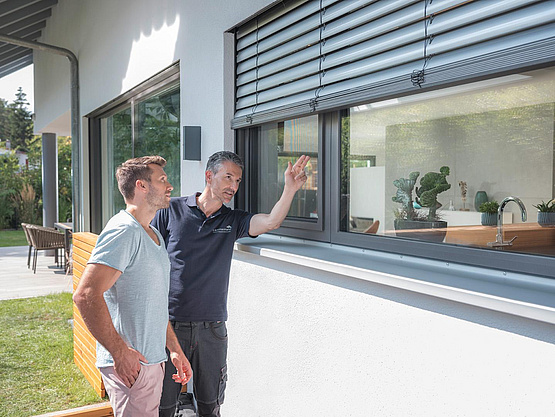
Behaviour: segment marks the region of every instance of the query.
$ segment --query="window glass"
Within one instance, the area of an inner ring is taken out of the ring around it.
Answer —
[[[543,69],[414,95],[361,105],[344,111],[341,120],[341,199],[340,228],[343,232],[374,234],[500,250],[555,255],[555,220],[549,225],[535,206],[554,198],[554,145],[555,79],[553,69]],[[508,201],[503,209],[503,242],[516,238],[510,245],[496,245],[497,219],[495,203],[501,203],[508,197],[516,197],[526,209],[527,217],[524,222],[521,207],[516,201]],[[492,211],[491,216],[481,211]]]
[[[174,188],[172,196],[180,195],[180,130],[179,125],[180,103],[180,91],[178,86],[169,89],[159,91],[141,100],[131,100],[131,105],[101,120],[101,130],[102,143],[106,150],[107,163],[103,167],[103,174],[109,181],[103,181],[109,188],[108,197],[103,203],[103,218],[104,222],[126,206],[118,189],[115,171],[118,165],[131,158],[148,155],[159,155],[165,158],[167,162],[165,169],[169,179]]]
[[[122,196],[118,189],[117,182],[115,175],[115,170],[117,166],[128,159],[133,157],[132,129],[131,116],[131,108],[129,107],[107,118],[107,143],[112,155],[109,157],[108,172],[114,173],[106,178],[112,179],[109,182],[111,190],[110,195],[110,202],[109,204],[112,209],[113,214],[126,207]]]
[[[282,122],[265,124],[260,127],[258,180],[257,205],[258,211],[268,213],[279,199],[284,187],[284,174],[289,162],[294,164],[301,155],[309,155],[311,159],[305,169],[308,177],[306,185],[296,194],[287,217],[292,217],[317,220],[320,214],[318,203],[318,152],[319,146],[318,115],[308,117],[289,120]]]
[[[135,156],[152,155],[159,155],[166,159],[167,163],[164,169],[173,188],[172,196],[180,196],[180,129],[179,125],[180,105],[180,95],[179,88],[172,89],[152,96],[136,104],[137,112],[137,131],[134,149]]]

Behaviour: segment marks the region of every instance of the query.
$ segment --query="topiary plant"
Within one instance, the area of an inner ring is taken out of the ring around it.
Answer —
[[[449,167],[445,166],[440,168],[440,172],[429,172],[422,177],[420,181],[420,187],[416,187],[416,201],[420,206],[429,208],[428,217],[428,221],[435,221],[439,218],[436,213],[437,209],[442,206],[437,199],[437,195],[451,188],[451,185],[447,182],[446,177],[449,175],[450,171]]]
[[[401,218],[409,220],[413,220],[418,216],[414,209],[412,195],[415,184],[417,179],[420,174],[419,172],[411,172],[408,178],[401,178],[393,181],[393,183],[397,188],[396,196],[392,197],[392,201],[399,203],[403,206],[397,211],[396,216],[397,218]]]

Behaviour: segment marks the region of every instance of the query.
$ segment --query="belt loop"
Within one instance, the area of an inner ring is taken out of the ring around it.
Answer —
[[[210,327],[210,322],[204,322],[204,326],[206,329]]]
[[[179,322],[175,321],[172,321],[170,322],[173,328],[177,330],[179,327]]]

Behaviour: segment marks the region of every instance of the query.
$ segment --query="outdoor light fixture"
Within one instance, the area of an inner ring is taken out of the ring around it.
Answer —
[[[183,144],[184,148],[183,153],[183,160],[192,160],[201,161],[201,126],[183,126]]]

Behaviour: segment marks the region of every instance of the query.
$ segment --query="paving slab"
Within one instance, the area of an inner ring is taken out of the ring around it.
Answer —
[[[67,292],[72,292],[72,276],[66,273],[63,268],[56,266],[53,256],[47,256],[43,253],[39,252],[37,262],[36,275],[32,269],[27,268],[28,246],[19,246],[17,247],[4,247],[0,248],[0,300],[35,297],[54,293]]]

